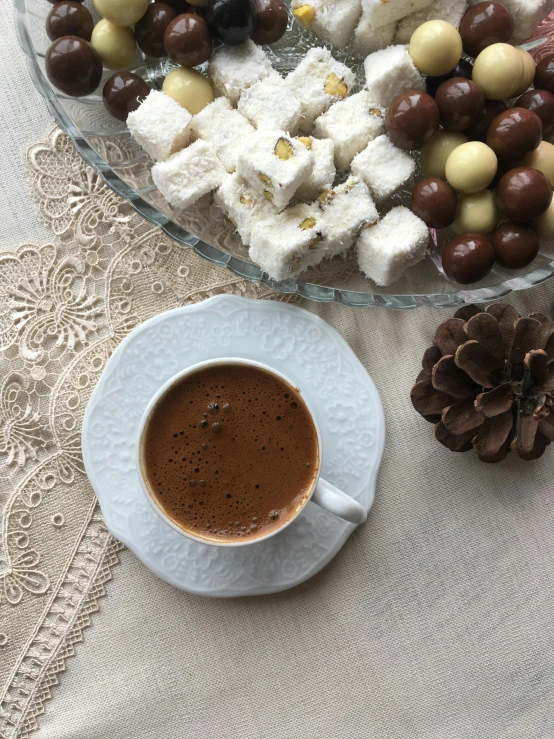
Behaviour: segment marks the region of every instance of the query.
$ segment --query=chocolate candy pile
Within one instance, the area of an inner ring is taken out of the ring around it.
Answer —
[[[179,67],[169,74],[164,82],[163,91],[175,99],[193,115],[214,100],[214,92],[208,80],[193,68],[209,60],[216,42],[228,45],[239,45],[251,38],[256,44],[273,44],[282,37],[287,28],[287,11],[281,0],[168,0],[149,4],[149,0],[94,0],[94,6],[102,18],[95,26],[90,12],[79,2],[72,0],[49,0],[53,5],[46,21],[47,35],[53,42],[47,51],[45,60],[46,72],[51,83],[66,95],[80,97],[93,93],[99,85],[104,67],[116,72],[103,86],[103,100],[106,108],[114,118],[125,121],[130,112],[137,109],[149,92],[148,84],[139,76],[127,70],[135,64],[138,47],[144,56],[158,58],[169,56]]]
[[[442,256],[443,270],[449,278],[461,283],[474,283],[485,277],[496,261],[504,267],[518,269],[529,265],[539,252],[540,239],[554,239],[554,208],[552,204],[552,186],[554,182],[554,146],[542,139],[554,132],[554,54],[549,55],[537,65],[526,50],[509,45],[514,25],[508,10],[498,2],[486,1],[471,7],[462,19],[459,31],[445,21],[433,20],[423,24],[412,34],[409,49],[413,63],[426,78],[426,92],[411,89],[395,98],[387,111],[385,128],[391,141],[403,150],[421,150],[421,166],[426,177],[413,188],[411,210],[432,229],[450,228],[458,235],[445,249]]]

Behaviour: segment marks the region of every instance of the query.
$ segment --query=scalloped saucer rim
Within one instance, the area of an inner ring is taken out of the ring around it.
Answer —
[[[317,509],[319,518],[329,516],[336,536],[321,552],[313,554],[313,561],[307,564],[302,571],[293,574],[286,581],[274,582],[270,578],[259,584],[241,583],[239,577],[233,587],[198,585],[183,579],[183,572],[178,576],[145,550],[136,534],[123,526],[120,515],[114,507],[114,496],[99,477],[91,429],[97,409],[108,393],[108,389],[129,349],[138,338],[154,327],[163,325],[184,315],[208,313],[209,309],[228,307],[228,314],[241,309],[262,312],[266,311],[303,318],[321,331],[323,336],[336,346],[342,357],[346,357],[365,383],[365,390],[369,393],[375,430],[371,459],[360,495],[356,495],[369,512],[374,502],[376,480],[382,459],[385,440],[385,426],[384,413],[378,392],[371,378],[344,338],[324,320],[303,308],[278,301],[255,300],[233,295],[217,295],[200,302],[176,308],[154,316],[138,326],[125,337],[113,352],[91,396],[84,415],[82,431],[83,458],[87,475],[99,501],[106,525],[111,534],[123,543],[156,575],[173,586],[194,594],[215,597],[231,597],[275,593],[291,588],[306,581],[326,566],[340,550],[356,526],[335,518],[310,502],[306,508],[307,513]],[[269,540],[282,550],[289,547],[291,535],[298,527],[294,525]],[[280,363],[268,359],[258,346],[251,357],[278,369]],[[324,462],[325,458],[325,438],[329,432],[328,425],[319,413],[316,404],[312,401],[324,439]],[[232,547],[215,547],[190,541],[189,546],[203,548],[202,554],[211,549],[217,549],[222,552],[231,552]],[[148,505],[140,486],[136,462],[133,457],[133,475],[140,494],[136,496],[136,503],[142,499]],[[196,360],[191,356],[179,369],[194,364]],[[241,567],[240,557],[236,562],[229,562],[228,567]],[[244,549],[251,551],[263,546],[262,542]],[[228,350],[223,346],[218,356],[228,356]],[[239,357],[245,353],[233,347],[233,353]],[[169,527],[159,518],[158,529]],[[140,518],[140,511],[137,507],[133,515]],[[187,538],[171,531],[179,539]],[[296,372],[288,374],[294,380]],[[166,379],[156,381],[161,386]],[[131,433],[133,446],[136,437]]]

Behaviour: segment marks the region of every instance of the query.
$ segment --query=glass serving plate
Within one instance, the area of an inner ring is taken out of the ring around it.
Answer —
[[[365,278],[357,266],[354,250],[346,257],[327,260],[296,278],[280,282],[269,279],[260,268],[249,260],[248,253],[232,226],[208,195],[187,212],[176,212],[165,200],[152,183],[150,170],[153,163],[131,137],[124,123],[115,120],[105,111],[101,97],[102,85],[112,73],[106,70],[96,93],[84,98],[70,98],[51,86],[44,71],[44,55],[50,43],[45,31],[45,19],[52,5],[44,0],[14,0],[19,40],[26,55],[30,75],[57,123],[71,138],[80,154],[105,180],[116,193],[130,202],[139,213],[180,245],[193,248],[200,256],[216,264],[227,267],[241,277],[263,283],[280,292],[297,294],[314,301],[343,303],[350,306],[378,306],[394,309],[408,309],[423,306],[443,307],[497,299],[514,290],[524,290],[550,279],[554,274],[554,244],[544,244],[538,257],[527,269],[512,272],[496,266],[483,282],[462,287],[446,278],[441,268],[440,249],[450,238],[449,233],[431,231],[432,247],[430,255],[421,263],[407,270],[403,278],[387,288],[381,288]],[[275,68],[283,75],[296,66],[310,47],[321,42],[290,19],[288,31],[279,43],[266,49]],[[143,76],[153,88],[159,89],[164,78],[175,65],[169,60],[156,60],[137,55],[134,71]],[[348,48],[341,51],[333,50],[334,55],[357,72],[359,90],[364,85],[363,59]],[[531,47],[545,46],[550,37],[551,21],[546,21],[537,31],[537,40],[526,46]],[[393,205],[410,203],[410,189],[396,193],[380,210],[384,213]],[[97,19],[91,0],[86,0],[85,5]]]

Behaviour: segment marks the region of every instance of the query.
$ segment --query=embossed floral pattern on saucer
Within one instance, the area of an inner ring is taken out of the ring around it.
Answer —
[[[283,373],[301,388],[317,417],[321,429],[323,449],[322,475],[369,508],[373,504],[375,481],[383,451],[385,430],[382,406],[374,384],[347,343],[325,322],[308,312],[292,306],[270,301],[254,301],[234,296],[217,296],[201,303],[172,310],[147,321],[131,333],[114,352],[92,396],[83,423],[83,454],[87,472],[99,500],[105,520],[112,533],[131,548],[152,571],[176,587],[199,594],[222,597],[270,593],[293,587],[318,572],[339,550],[355,527],[310,503],[293,524],[271,539],[240,549],[212,547],[194,542],[172,530],[151,508],[140,489],[135,461],[136,432],[140,418],[153,394],[176,372],[205,359],[234,356],[257,360]]]

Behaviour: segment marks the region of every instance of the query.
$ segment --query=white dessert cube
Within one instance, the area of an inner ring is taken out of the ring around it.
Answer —
[[[263,50],[249,39],[243,44],[236,46],[220,46],[211,56],[208,69],[208,75],[214,87],[220,94],[225,96],[236,106],[242,92],[266,77],[277,74]]]
[[[215,149],[217,155],[229,173],[234,172],[239,151],[247,145],[255,130],[249,121],[239,112],[233,109],[228,99],[221,96],[193,117],[192,126],[193,130],[199,138],[209,141]]]
[[[335,60],[328,49],[316,47],[309,50],[300,64],[287,76],[286,81],[290,89],[300,101],[302,108],[302,114],[300,126],[307,133],[311,132],[315,119],[323,113],[335,102],[347,97],[355,81],[355,73],[345,65]]]
[[[281,131],[258,131],[252,138],[248,146],[241,150],[237,163],[237,173],[280,210],[286,207],[301,184],[312,172],[314,159],[313,154],[300,142]]]
[[[299,22],[308,27],[315,35],[339,48],[346,46],[350,41],[361,14],[361,0],[292,0],[291,6],[293,13]]]
[[[317,206],[300,203],[287,209],[275,217],[258,222],[252,227],[249,257],[264,270],[271,278],[279,281],[295,276],[307,268],[318,264],[325,255],[324,234],[321,228],[322,215]]]
[[[330,138],[334,144],[336,165],[341,171],[349,168],[354,157],[364,149],[371,140],[384,133],[385,109],[373,102],[368,91],[364,90],[344,100],[333,104],[326,113],[321,116],[315,121],[314,134],[321,138]]]
[[[436,19],[448,22],[456,28],[459,28],[460,22],[468,7],[466,0],[433,0],[429,8],[411,14],[401,20],[398,24],[394,38],[394,44],[408,44],[414,31],[423,23],[427,21]]]
[[[374,223],[379,219],[378,212],[367,187],[359,178],[351,177],[346,182],[330,191],[324,192],[320,197],[320,208],[323,214],[323,231],[325,235],[326,257],[330,257],[343,254],[354,245],[362,228]]]
[[[238,232],[244,245],[249,246],[252,227],[258,222],[279,214],[277,210],[264,196],[254,189],[239,176],[235,173],[227,176],[225,180],[214,196],[214,201],[234,225]]]
[[[415,171],[416,167],[415,161],[404,151],[394,145],[386,135],[381,135],[369,143],[367,147],[353,159],[351,170],[354,175],[360,177],[368,186],[372,195],[377,201],[381,201],[388,197],[411,178]]]
[[[227,172],[217,156],[212,145],[204,140],[198,140],[166,161],[155,164],[152,169],[152,180],[160,192],[171,205],[178,209],[184,209],[191,206],[203,196],[222,185],[227,176]]]
[[[189,144],[193,135],[191,125],[192,117],[190,113],[169,96],[160,91],[152,90],[136,110],[130,113],[127,118],[127,123],[130,133],[149,156],[156,161],[164,161]]]
[[[293,136],[299,125],[301,114],[301,104],[282,78],[277,75],[271,75],[254,84],[243,92],[238,103],[238,110],[257,128],[268,128],[286,131]]]
[[[387,25],[400,20],[410,14],[425,9],[431,4],[431,0],[385,0],[362,0],[362,7],[368,23],[374,28]]]
[[[361,55],[367,55],[390,45],[393,41],[398,23],[395,21],[379,27],[373,27],[368,19],[368,14],[363,12],[359,22],[354,33],[354,49]]]
[[[363,273],[379,286],[387,286],[399,279],[407,268],[422,260],[427,253],[429,234],[426,224],[403,205],[394,208],[378,223],[363,230],[357,242],[358,264]]]
[[[405,91],[413,89],[424,90],[425,86],[424,79],[414,65],[406,45],[394,45],[368,55],[364,63],[368,91],[374,103],[388,107],[395,97]]]
[[[296,192],[296,196],[309,201],[317,198],[323,191],[332,187],[336,174],[336,170],[334,160],[334,143],[329,139],[322,140],[311,137],[298,137],[298,141],[312,152],[314,159],[312,172],[300,186]]]

